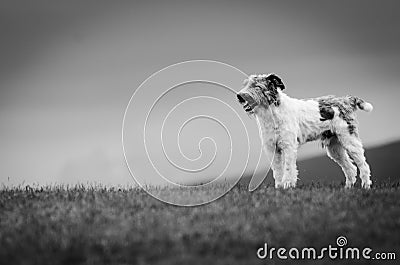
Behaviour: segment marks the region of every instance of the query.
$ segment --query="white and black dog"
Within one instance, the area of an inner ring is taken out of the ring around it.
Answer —
[[[244,87],[236,96],[246,112],[255,117],[264,149],[267,154],[274,157],[272,164],[275,186],[284,188],[295,187],[298,173],[296,163],[298,147],[307,142],[317,140],[322,140],[322,146],[326,148],[328,156],[341,166],[346,178],[346,187],[350,189],[356,181],[358,166],[363,188],[369,189],[372,183],[370,179],[370,168],[365,159],[363,146],[358,134],[358,124],[356,119],[355,110],[360,109],[368,112],[373,110],[372,105],[357,97],[351,96],[340,97],[330,96],[308,99],[297,99],[289,97],[283,92],[285,86],[280,78],[274,74],[250,75],[244,82]]]

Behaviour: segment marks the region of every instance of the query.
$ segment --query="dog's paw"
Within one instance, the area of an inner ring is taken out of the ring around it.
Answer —
[[[362,180],[362,185],[361,183],[362,188],[369,189],[371,188],[372,182],[371,180],[365,180],[367,181]]]
[[[351,182],[346,181],[345,186],[346,189],[351,189],[353,187],[353,183]]]
[[[352,180],[346,180],[345,187],[347,189],[349,189],[353,187],[355,182],[356,182],[356,179]]]
[[[284,181],[281,182],[281,187],[285,189],[292,188],[294,188],[296,185],[296,181],[288,180]]]

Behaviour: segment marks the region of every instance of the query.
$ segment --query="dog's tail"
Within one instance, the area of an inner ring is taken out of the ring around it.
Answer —
[[[361,110],[363,110],[367,112],[371,112],[373,109],[373,107],[371,103],[367,102],[362,99],[358,97],[354,97],[353,95],[352,99],[353,97],[355,107]]]

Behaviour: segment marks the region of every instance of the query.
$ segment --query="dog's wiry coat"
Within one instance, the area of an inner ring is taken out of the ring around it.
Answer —
[[[276,187],[295,187],[298,173],[296,163],[298,146],[310,141],[320,140],[327,151],[328,156],[340,165],[346,177],[346,187],[352,187],[356,180],[357,170],[356,165],[359,169],[363,187],[369,188],[371,184],[369,167],[364,156],[364,150],[358,134],[358,125],[355,112],[358,108],[367,111],[372,111],[372,105],[357,97],[351,96],[340,97],[328,96],[310,99],[297,99],[287,96],[283,91],[285,87],[281,79],[274,74],[251,75],[244,83],[244,87],[237,95],[239,101],[247,112],[255,117],[264,149],[268,154],[274,156],[272,165]]]

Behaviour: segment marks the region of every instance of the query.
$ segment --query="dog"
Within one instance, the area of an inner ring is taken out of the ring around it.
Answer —
[[[341,167],[346,178],[345,187],[350,189],[356,181],[357,166],[360,172],[361,186],[367,189],[371,188],[370,168],[366,160],[362,143],[359,137],[358,124],[355,113],[358,109],[371,112],[374,106],[358,97],[352,96],[337,97],[333,96],[325,96],[316,98],[304,99],[291,98],[284,93],[285,86],[280,77],[275,74],[257,74],[251,75],[243,82],[243,88],[237,94],[237,99],[247,113],[256,119],[264,151],[273,158],[271,166],[276,188],[290,188],[296,186],[298,172],[296,164],[298,147],[310,141],[320,140],[323,146],[327,151],[327,155]]]

